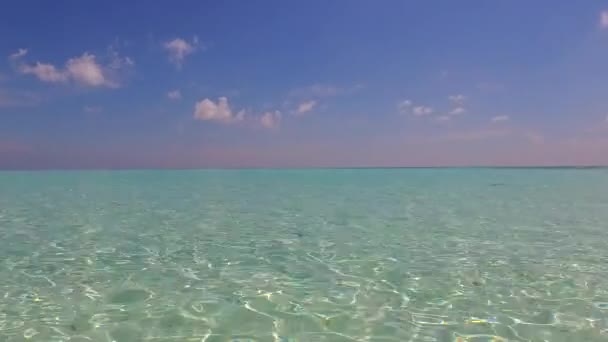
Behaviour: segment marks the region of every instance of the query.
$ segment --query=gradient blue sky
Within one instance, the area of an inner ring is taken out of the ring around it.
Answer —
[[[0,52],[6,60],[0,67],[0,168],[279,167],[347,166],[528,165],[608,164],[608,3],[604,1],[335,1],[88,1],[5,1],[0,16]]]

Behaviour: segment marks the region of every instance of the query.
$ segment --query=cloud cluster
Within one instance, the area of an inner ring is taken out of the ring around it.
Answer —
[[[448,112],[448,116],[453,116],[460,115],[466,113],[466,110],[464,106],[465,104],[466,98],[465,96],[461,94],[456,94],[458,95],[452,95],[448,96],[448,99],[451,104],[453,108]]]
[[[249,123],[255,126],[259,126],[270,129],[279,128],[282,118],[282,114],[279,110],[265,112],[260,115],[251,115],[246,110],[242,109],[237,112],[233,111],[231,108],[227,97],[219,97],[217,101],[206,98],[196,103],[195,106],[193,116],[196,120],[216,122],[223,124],[233,124],[250,122]]]
[[[416,116],[424,116],[432,114],[434,112],[433,108],[426,106],[422,105],[414,106],[413,101],[409,100],[403,100],[397,104],[398,111],[402,114],[412,114]]]
[[[169,61],[173,64],[178,68],[181,68],[186,57],[196,51],[198,44],[198,38],[195,36],[191,42],[179,37],[173,39],[164,43],[163,48],[168,51],[169,57]]]
[[[435,113],[437,115],[433,117],[433,121],[440,123],[444,123],[450,121],[454,117],[463,114],[467,111],[464,106],[467,98],[461,94],[447,96],[452,108],[443,113],[437,111],[430,106],[422,105],[415,105],[412,100],[407,99],[397,103],[397,108],[400,114],[419,116],[419,117],[426,116],[430,116]]]
[[[246,111],[242,110],[236,113],[231,110],[227,97],[220,97],[217,102],[215,102],[207,98],[197,102],[195,105],[194,116],[195,119],[205,121],[213,121],[226,124],[235,123],[244,120]]]
[[[33,75],[43,82],[56,83],[63,83],[72,82],[79,85],[89,87],[103,87],[116,88],[120,86],[119,76],[124,69],[133,66],[134,62],[128,57],[121,57],[116,53],[112,54],[108,63],[104,64],[99,63],[95,55],[86,52],[79,56],[68,59],[63,67],[58,67],[52,64],[37,62],[33,64],[29,64],[21,61],[29,52],[25,49],[20,49],[9,57],[13,62],[20,73],[28,75]]]

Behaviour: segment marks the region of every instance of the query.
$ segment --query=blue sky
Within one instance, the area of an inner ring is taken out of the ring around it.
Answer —
[[[0,168],[279,167],[350,166],[525,165],[608,164],[608,3],[601,1],[572,2],[568,1],[380,1],[226,1],[134,2],[6,1],[0,14],[0,53],[6,57],[0,68]]]

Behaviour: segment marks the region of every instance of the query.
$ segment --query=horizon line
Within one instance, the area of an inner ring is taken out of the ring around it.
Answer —
[[[448,166],[345,166],[325,167],[321,166],[301,167],[191,167],[187,167],[181,168],[177,167],[157,168],[136,167],[98,168],[0,168],[0,172],[42,172],[65,171],[88,171],[92,172],[99,171],[227,171],[250,170],[350,170],[413,169],[599,169],[608,168],[608,165],[569,165],[516,165],[512,166],[490,165]]]

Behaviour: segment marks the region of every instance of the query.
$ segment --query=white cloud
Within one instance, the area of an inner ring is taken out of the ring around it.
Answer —
[[[431,107],[423,106],[417,106],[413,108],[413,114],[417,116],[423,116],[428,115],[433,113],[433,109]]]
[[[230,107],[227,97],[221,97],[215,102],[207,98],[204,99],[196,103],[193,115],[194,119],[205,121],[213,121],[224,124],[234,124],[246,121],[246,116],[250,118],[244,109],[235,113]],[[277,110],[273,111],[267,111],[258,116],[253,116],[249,122],[255,125],[260,125],[265,128],[271,129],[279,127],[282,119],[282,113]]]
[[[69,59],[66,65],[67,74],[78,83],[89,86],[95,87],[104,85],[110,87],[115,87],[116,85],[111,81],[106,79],[102,70],[102,67],[96,61],[96,57],[91,54],[85,53],[80,57]]]
[[[121,73],[128,67],[134,65],[133,61],[128,57],[122,58],[115,53],[111,56],[111,60],[109,64],[105,65],[98,63],[95,55],[86,52],[78,57],[70,58],[65,64],[65,68],[58,68],[52,64],[37,62],[33,65],[22,63],[16,66],[20,73],[33,75],[43,82],[60,83],[71,81],[84,86],[95,87],[106,87],[115,88],[120,86],[118,79]],[[11,56],[19,56],[17,58],[24,56],[26,52],[22,49]]]
[[[10,55],[9,58],[15,60],[13,59],[18,59],[24,56],[28,53],[28,50],[23,48],[19,48],[18,51]]]
[[[99,106],[84,106],[83,110],[87,113],[98,113],[102,112],[102,108]]]
[[[209,99],[204,99],[196,103],[193,115],[195,119],[206,121],[214,121],[226,124],[238,122],[243,120],[245,116],[245,111],[242,110],[235,114],[232,111],[228,103],[228,99],[225,97],[220,97],[216,103]]]
[[[167,97],[172,100],[180,100],[182,97],[180,90],[172,90],[167,93]]]
[[[496,123],[497,122],[501,122],[508,121],[510,119],[509,116],[505,115],[500,115],[492,118],[491,121]]]
[[[414,102],[408,99],[402,101],[397,103],[397,107],[398,111],[402,114],[412,114],[416,116],[427,116],[437,112],[432,107],[423,105],[414,105]],[[444,122],[450,120],[450,116],[454,116],[462,114],[466,112],[466,110],[463,106],[459,105],[449,111],[441,115],[438,115],[442,113],[437,113],[438,116],[434,118],[434,121],[439,122]],[[448,97],[453,104],[461,103],[460,104],[464,103],[465,98],[463,95],[453,95]]]
[[[164,42],[163,47],[169,52],[169,61],[175,65],[179,68],[182,66],[184,59],[195,51],[198,44],[198,39],[196,36],[191,43],[181,38],[176,38],[170,41]]]
[[[38,62],[32,66],[23,64],[19,67],[19,71],[24,74],[30,74],[34,75],[42,81],[47,82],[64,82],[68,80],[67,74],[63,71],[58,70],[54,65]]]
[[[281,112],[279,111],[276,111],[272,112],[267,112],[263,113],[260,119],[260,122],[264,128],[275,128],[279,126],[280,125],[281,117]]]
[[[464,103],[466,99],[466,98],[464,95],[460,94],[456,95],[452,95],[448,96],[449,101],[453,103],[454,105],[458,106],[462,106]]]
[[[467,111],[462,107],[459,107],[455,108],[449,112],[449,115],[457,115],[465,113]]]
[[[600,12],[600,27],[606,29],[608,28],[608,10],[607,10]]]
[[[303,102],[298,106],[297,111],[298,114],[303,114],[312,111],[317,104],[317,101],[313,100],[309,100],[311,101],[307,101]]]

